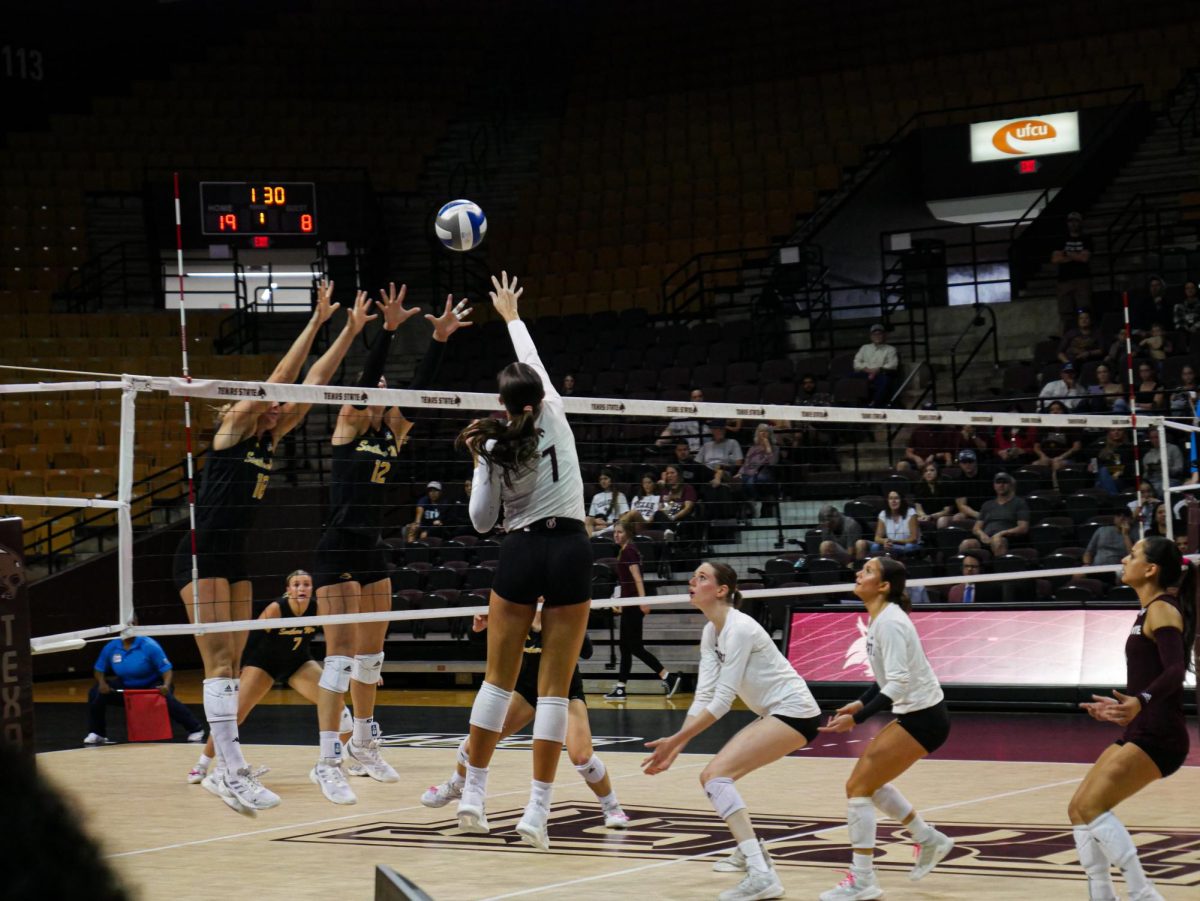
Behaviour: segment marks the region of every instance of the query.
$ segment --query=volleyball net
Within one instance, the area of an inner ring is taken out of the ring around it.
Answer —
[[[1159,417],[1090,413],[917,410],[633,398],[564,397],[579,449],[593,550],[593,606],[598,609],[644,603],[654,608],[687,604],[686,579],[702,560],[724,560],[739,572],[749,608],[771,629],[784,629],[789,608],[850,604],[855,568],[867,556],[886,552],[907,562],[915,602],[962,602],[965,586],[976,603],[1131,603],[1132,595],[1115,578],[1116,564],[1084,565],[1094,534],[1129,515],[1132,533],[1182,534],[1196,461],[1194,424]],[[374,389],[128,375],[104,381],[3,385],[6,423],[27,416],[35,433],[54,409],[73,423],[72,448],[96,451],[100,467],[25,468],[0,505],[26,518],[30,564],[56,568],[100,554],[117,558],[55,631],[34,640],[38,650],[54,650],[116,634],[170,635],[287,626],[278,619],[189,625],[173,570],[191,527],[184,403],[190,405],[196,467],[204,469],[223,406],[242,399],[312,406],[304,423],[279,443],[255,497],[242,498],[246,571],[258,609],[283,594],[288,573],[316,570],[316,551],[329,511],[332,437],[345,405],[399,407],[415,424],[397,457],[382,456],[380,515],[393,600],[391,612],[308,618],[304,624],[390,619],[403,634],[465,636],[470,615],[485,610],[504,531],[481,535],[471,527],[467,505],[472,462],[453,440],[471,419],[501,414],[493,391]],[[648,597],[615,599],[618,521],[640,552]],[[968,512],[1011,497],[1028,518],[1001,544],[978,532]]]

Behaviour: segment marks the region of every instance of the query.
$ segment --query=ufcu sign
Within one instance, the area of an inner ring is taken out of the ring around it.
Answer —
[[[1078,112],[1070,112],[1006,120],[997,120],[972,124],[970,128],[971,162],[994,161],[1034,155],[1040,156],[1076,152],[1080,149]]]

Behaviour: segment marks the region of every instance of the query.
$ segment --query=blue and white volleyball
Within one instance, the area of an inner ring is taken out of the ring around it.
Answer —
[[[443,245],[449,249],[461,252],[469,251],[478,246],[484,239],[487,229],[486,215],[476,203],[465,199],[458,199],[446,203],[438,212],[434,224],[436,236]]]

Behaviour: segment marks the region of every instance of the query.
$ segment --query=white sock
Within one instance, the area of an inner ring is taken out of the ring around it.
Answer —
[[[206,769],[213,760],[205,754],[200,754],[197,764],[197,767]]]
[[[855,797],[848,800],[847,822],[851,849],[872,849],[872,854],[853,853],[852,870],[861,873],[873,872],[873,850],[876,844],[876,822],[875,809],[870,797]]]
[[[757,839],[755,838],[737,843],[738,847],[745,857],[749,871],[756,872],[765,872],[769,870],[762,848]]]
[[[342,745],[338,731],[322,731],[319,733],[320,739],[320,757],[331,762],[342,760]]]
[[[615,790],[608,794],[598,799],[601,805],[603,811],[607,813],[620,807]]]
[[[466,768],[467,772],[464,788],[464,794],[468,793],[476,794],[482,799],[486,794],[488,771],[488,767],[475,767],[468,764]]]
[[[1133,841],[1126,828],[1111,811],[1103,814],[1091,822],[1087,827],[1107,859],[1121,870],[1125,877],[1130,897],[1133,897],[1147,890],[1151,885],[1144,872]]]
[[[914,814],[912,819],[905,828],[909,831],[917,843],[927,843],[934,838],[935,830],[924,821],[920,814]]]
[[[1109,862],[1088,827],[1083,825],[1077,825],[1072,828],[1078,855],[1089,881],[1089,898],[1093,901],[1118,901],[1112,881]]]
[[[873,855],[867,854],[852,853],[852,870],[856,873],[862,875],[873,873]]]
[[[237,772],[247,766],[240,747],[236,717],[240,684],[238,679],[213,678],[204,680],[203,699],[205,713],[210,726],[210,733],[217,751],[225,762],[227,769]]]
[[[535,779],[531,781],[530,804],[538,804],[547,810],[550,808],[553,787],[553,783],[542,782]]]
[[[373,738],[372,731],[373,718],[368,717],[364,719],[355,717],[354,720],[352,740],[355,742],[356,746],[363,746],[369,744]]]

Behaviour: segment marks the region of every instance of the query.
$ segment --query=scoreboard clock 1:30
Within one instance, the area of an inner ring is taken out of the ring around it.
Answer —
[[[315,184],[310,182],[262,182],[200,182],[200,193],[202,216],[202,233],[206,235],[315,235],[318,231]]]

